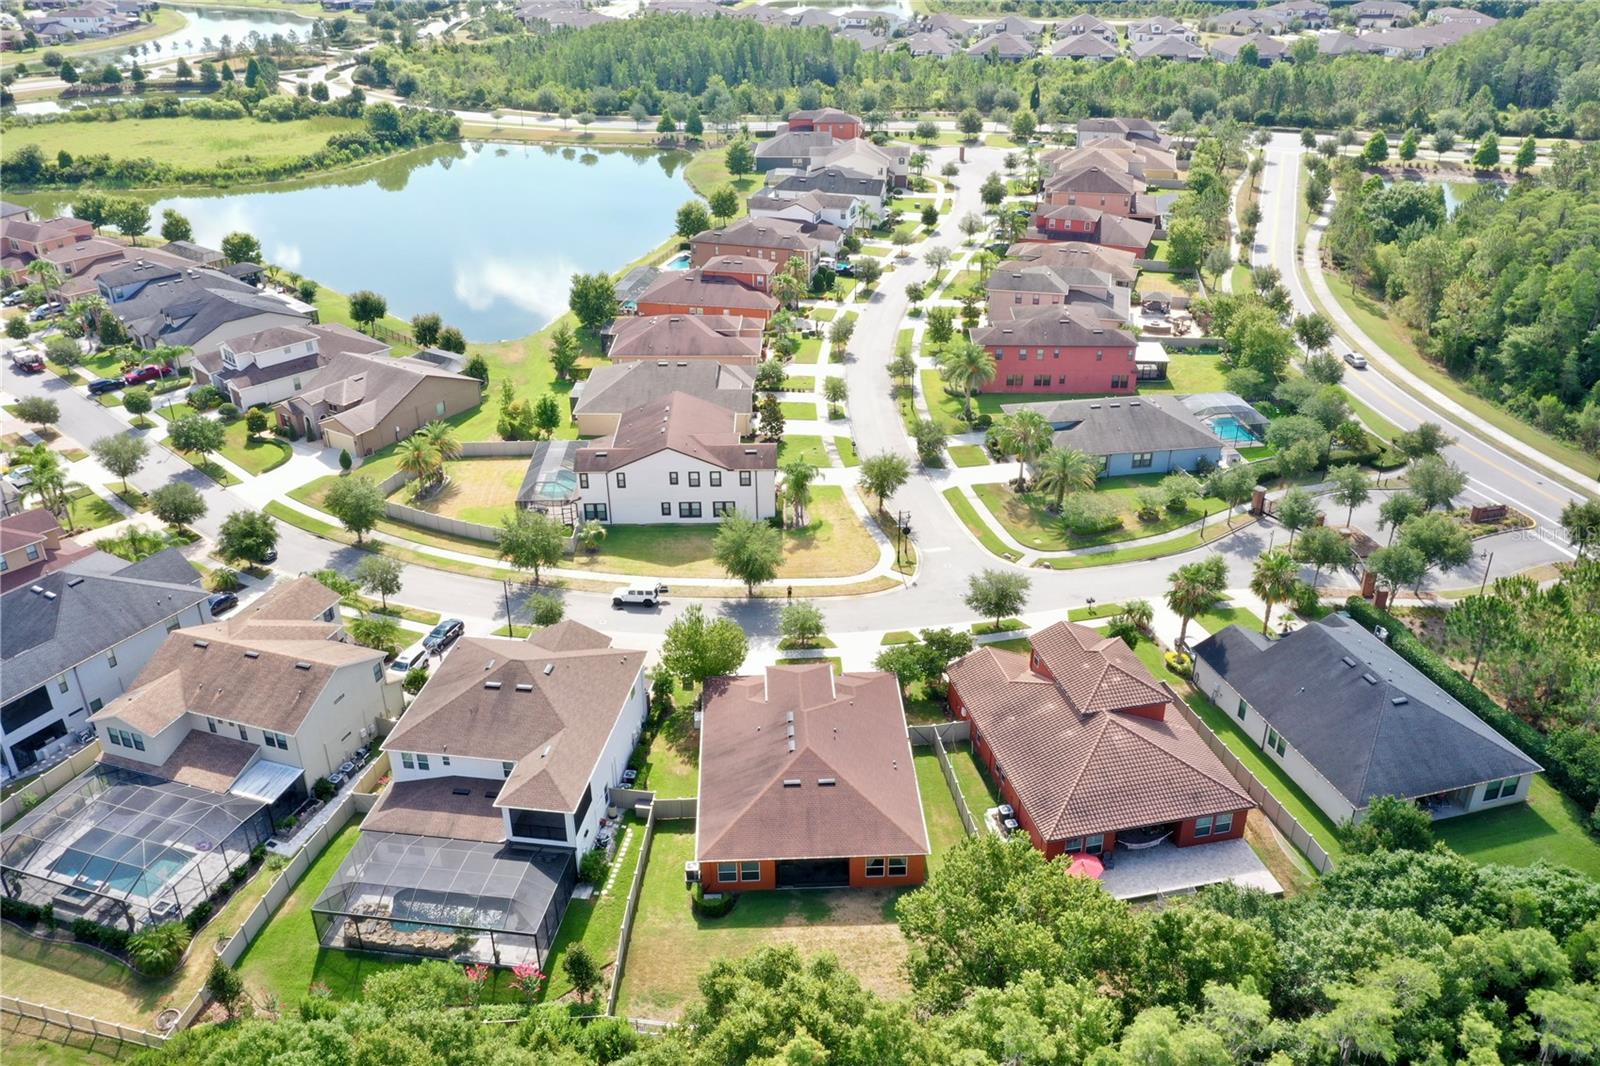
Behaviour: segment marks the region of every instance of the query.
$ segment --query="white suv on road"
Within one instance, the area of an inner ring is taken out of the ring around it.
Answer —
[[[613,591],[612,604],[615,609],[631,605],[640,605],[650,609],[661,601],[669,590],[663,583],[638,583],[616,589]]]

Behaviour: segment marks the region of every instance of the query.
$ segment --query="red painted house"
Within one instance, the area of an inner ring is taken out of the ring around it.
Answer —
[[[819,109],[795,111],[787,118],[787,127],[790,132],[801,132],[818,131],[830,133],[837,140],[847,140],[861,137],[863,130],[862,120],[856,116],[836,108],[825,107]]]
[[[1155,227],[1152,223],[1121,216],[1095,208],[1072,205],[1041,204],[1035,211],[1029,239],[1049,241],[1053,240],[1082,241],[1131,253],[1139,257],[1144,256],[1153,238]]]
[[[1091,309],[1047,305],[1039,313],[994,323],[971,331],[971,340],[986,349],[996,359],[997,375],[985,388],[986,392],[1014,393],[1056,392],[1089,395],[1129,394],[1136,391],[1135,336]]]
[[[764,675],[716,678],[706,683],[702,718],[696,848],[697,875],[706,892],[815,887],[888,888],[922,883],[930,847],[897,678],[885,672],[834,674],[828,662],[813,665],[768,667]]]
[[[1155,679],[1121,639],[1069,622],[1057,622],[1035,636],[1028,655],[984,646],[949,666],[949,700],[954,716],[971,723],[974,751],[995,780],[1020,825],[1047,856],[1069,853],[1101,854],[1113,851],[1119,836],[1142,843],[1167,838],[1180,847],[1239,838],[1254,803],[1177,709],[1178,696]]]
[[[738,255],[720,255],[709,258],[700,269],[701,279],[726,279],[734,281],[747,288],[765,293],[771,290],[771,277],[781,268],[781,264],[762,258]]]
[[[637,312],[640,317],[658,315],[714,315],[757,319],[764,323],[777,310],[778,302],[766,292],[750,287],[731,277],[708,274],[701,270],[663,272],[636,300]]]
[[[1145,194],[1146,182],[1117,166],[1094,163],[1064,170],[1049,179],[1045,184],[1044,201],[1048,206],[1077,206],[1094,208],[1111,214],[1154,221],[1158,211],[1154,199]]]

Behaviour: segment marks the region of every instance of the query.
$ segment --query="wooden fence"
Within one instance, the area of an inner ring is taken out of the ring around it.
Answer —
[[[631,883],[620,930],[615,962],[609,987],[606,1014],[614,1016],[625,968],[632,928],[650,855],[657,816],[655,806],[651,805],[646,816],[646,825],[634,874]]]
[[[17,792],[0,802],[0,824],[8,825],[25,813],[24,797],[33,796],[38,802],[43,800],[89,768],[98,758],[101,752],[100,741],[95,740],[61,762],[19,788]]]
[[[933,748],[947,786],[954,800],[964,828],[968,837],[978,836],[979,828],[971,812],[949,759],[941,733],[935,731],[933,735]]]
[[[1232,751],[1218,734],[1207,725],[1167,683],[1162,682],[1162,686],[1185,719],[1229,771],[1244,787],[1259,809],[1310,862],[1319,873],[1327,873],[1334,865],[1332,858],[1303,825]]]
[[[386,497],[385,510],[388,517],[405,523],[448,535],[489,543],[497,543],[499,527],[436,515],[386,498],[413,479],[412,475],[402,471],[394,474],[379,483],[380,492]],[[532,457],[540,442],[533,441],[484,441],[461,443],[461,455],[462,459],[483,458]],[[569,537],[568,551],[573,547]]]

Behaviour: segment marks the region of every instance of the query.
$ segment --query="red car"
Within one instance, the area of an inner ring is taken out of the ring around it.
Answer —
[[[160,365],[150,364],[127,372],[123,376],[124,385],[132,386],[159,379],[172,373],[169,368]]]

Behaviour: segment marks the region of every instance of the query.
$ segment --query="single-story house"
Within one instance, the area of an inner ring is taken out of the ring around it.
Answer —
[[[1121,56],[1121,49],[1116,42],[1090,32],[1061,38],[1052,46],[1051,55],[1056,58],[1110,61]]]
[[[309,439],[321,439],[328,448],[348,450],[353,456],[364,456],[404,438],[434,419],[445,419],[476,407],[481,400],[482,384],[475,378],[445,371],[424,362],[345,351],[332,356],[303,383],[304,387],[276,406],[277,419]]]
[[[1058,447],[1074,449],[1101,459],[1101,476],[1108,477],[1213,468],[1221,462],[1223,443],[1174,397],[1145,396],[1137,398],[1082,399],[1003,406],[1007,413],[1029,408],[1038,412],[1054,427],[1053,443]]]
[[[1385,795],[1413,800],[1438,819],[1527,801],[1533,775],[1543,768],[1349,616],[1339,612],[1273,641],[1251,629],[1231,625],[1195,646],[1195,682],[1334,822],[1360,821],[1373,799]]]
[[[1008,33],[983,36],[965,49],[968,55],[980,58],[993,58],[1000,61],[1011,62],[1019,62],[1038,54],[1038,46],[1032,41],[1024,37]]]
[[[915,885],[924,881],[930,845],[898,682],[893,674],[883,672],[834,674],[828,662],[807,665],[767,667],[764,676],[718,677],[707,682],[702,715],[695,864],[690,873],[709,892],[828,887],[881,888]]]
[[[1220,37],[1210,43],[1209,50],[1212,56],[1223,62],[1237,62],[1246,47],[1255,47],[1257,54],[1257,64],[1263,66],[1290,59],[1290,47],[1282,40],[1259,32],[1240,36]]]
[[[1179,711],[1177,694],[1157,681],[1122,639],[1070,622],[1058,622],[1034,635],[1030,654],[983,646],[948,667],[950,706],[957,719],[971,722],[973,752],[988,770],[1021,827],[1046,855],[1110,853],[1120,840],[1126,848],[1170,839],[1180,847],[1241,837],[1253,801]]]

